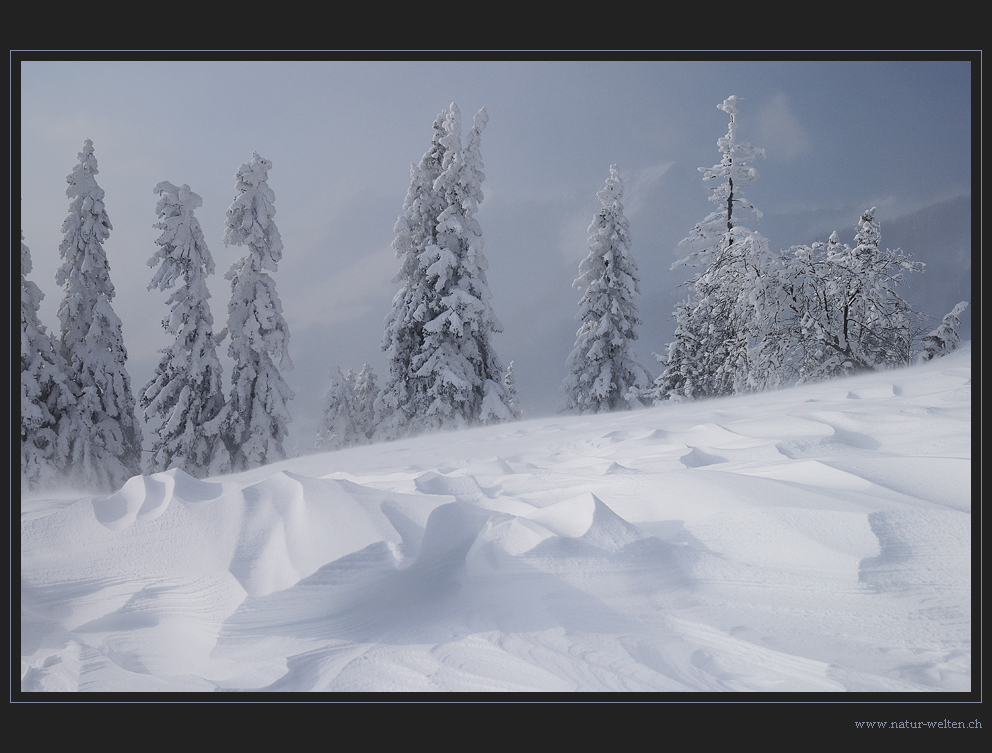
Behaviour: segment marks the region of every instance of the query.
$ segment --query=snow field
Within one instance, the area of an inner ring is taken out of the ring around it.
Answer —
[[[592,416],[545,418],[321,453],[202,482],[175,470],[132,479],[107,498],[25,499],[22,504],[21,561],[22,690],[158,691],[253,690],[314,691],[950,691],[970,689],[971,457],[970,345],[928,364],[773,392]]]

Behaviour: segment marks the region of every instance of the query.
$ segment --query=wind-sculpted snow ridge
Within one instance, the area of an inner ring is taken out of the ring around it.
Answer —
[[[928,364],[780,391],[605,415],[546,418],[311,455],[228,476],[197,481],[178,470],[132,478],[114,496],[71,500],[26,500],[21,508],[21,689],[29,691],[958,691],[971,689],[971,457],[970,346]]]

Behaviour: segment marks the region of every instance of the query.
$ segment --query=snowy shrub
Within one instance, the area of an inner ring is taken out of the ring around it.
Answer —
[[[940,325],[935,329],[922,338],[922,350],[920,354],[920,360],[925,362],[954,351],[961,340],[956,330],[960,325],[960,316],[970,304],[966,301],[961,301],[953,307],[953,309],[944,316]]]

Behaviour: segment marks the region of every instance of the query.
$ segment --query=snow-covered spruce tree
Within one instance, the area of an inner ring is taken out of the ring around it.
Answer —
[[[369,443],[373,436],[376,426],[374,406],[378,393],[375,373],[366,362],[357,376],[351,369],[343,375],[339,367],[332,368],[329,375],[330,385],[325,397],[323,413],[314,450],[323,451]]]
[[[20,271],[21,283],[21,490],[35,490],[55,481],[65,471],[65,458],[57,454],[59,423],[75,400],[66,379],[66,365],[59,352],[58,344],[41,323],[38,314],[40,303],[44,295],[38,286],[26,278],[33,268],[29,249],[24,243],[22,233]]]
[[[777,383],[778,342],[769,328],[774,324],[768,310],[774,260],[768,250],[767,239],[740,224],[741,213],[746,210],[760,218],[761,214],[745,197],[741,189],[758,176],[751,163],[765,152],[737,139],[738,98],[732,95],[717,107],[730,115],[729,132],[717,141],[722,159],[711,168],[699,168],[706,182],[714,181],[709,198],[718,208],[697,225],[679,247],[690,253],[671,267],[688,266],[704,269],[690,281],[691,292],[687,300],[675,307],[676,334],[665,355],[659,358],[665,369],[648,394],[656,402],[674,397],[696,398],[731,394],[763,388]]]
[[[412,398],[412,358],[422,345],[425,309],[423,303],[429,296],[426,279],[426,269],[422,264],[422,253],[427,246],[435,242],[438,218],[444,207],[443,198],[434,191],[434,184],[441,173],[446,147],[443,141],[445,133],[444,125],[447,114],[446,108],[435,118],[431,145],[418,164],[411,164],[411,182],[401,215],[395,225],[393,247],[402,264],[393,281],[402,285],[394,297],[391,310],[386,319],[382,348],[387,354],[389,369],[384,385],[375,402],[377,421],[375,437],[380,440],[394,439],[405,434],[414,423],[415,402]]]
[[[376,376],[371,366],[366,362],[359,373],[355,376],[353,389],[355,412],[355,422],[359,437],[359,443],[363,444],[368,441],[374,436],[377,425],[375,410],[375,403],[379,393]]]
[[[355,391],[356,376],[350,369],[345,376],[339,368],[335,366],[331,370],[329,376],[330,384],[325,397],[322,418],[318,428],[317,438],[313,450],[318,451],[328,451],[364,443],[365,438],[359,425]]]
[[[489,339],[502,328],[491,309],[481,228],[474,216],[482,199],[481,133],[488,119],[484,108],[477,113],[466,145],[462,148],[460,111],[453,102],[444,116],[436,153],[441,156],[440,172],[427,191],[430,173],[421,171],[413,178],[404,216],[398,223],[397,251],[405,258],[401,275],[411,281],[394,301],[393,313],[387,323],[386,348],[391,351],[390,373],[380,405],[392,413],[384,418],[380,438],[512,419],[508,396],[502,381],[503,369]],[[408,253],[417,260],[412,279],[406,277],[406,262]],[[433,210],[440,209],[432,226]]]
[[[224,278],[231,281],[231,298],[228,308],[229,355],[233,359],[232,388],[221,418],[221,433],[230,455],[230,470],[237,472],[286,458],[283,444],[291,419],[287,404],[295,395],[283,379],[281,370],[288,371],[293,367],[288,352],[289,333],[273,278],[265,270],[276,271],[284,247],[275,222],[274,193],[265,182],[272,163],[254,153],[250,162],[241,165],[236,175],[237,193],[228,210],[224,239],[225,245],[247,246],[247,253],[232,264]]]
[[[428,245],[422,255],[431,294],[427,301],[423,343],[413,359],[415,395],[419,400],[418,423],[428,430],[507,421],[513,419],[503,381],[504,371],[491,342],[491,336],[503,330],[490,305],[491,296],[486,278],[488,263],[484,254],[481,228],[474,216],[483,197],[481,184],[484,179],[480,150],[481,134],[489,119],[484,107],[476,113],[466,146],[461,149],[461,119],[457,106],[452,102],[445,120],[446,151],[435,189],[444,198],[444,209],[438,217],[436,245]]]
[[[59,453],[65,458],[75,484],[96,491],[115,491],[130,477],[139,474],[142,434],[135,412],[135,402],[125,365],[127,356],[123,343],[121,322],[110,305],[115,294],[103,245],[112,228],[104,206],[104,192],[96,183],[97,165],[91,140],[87,140],[79,155],[79,163],[68,177],[67,195],[71,200],[68,215],[62,227],[64,239],[60,247],[62,263],[56,274],[56,281],[64,290],[58,312],[61,325],[60,348],[67,365],[67,379],[73,386],[76,398],[59,430]]]
[[[623,185],[617,166],[612,165],[605,187],[597,195],[602,205],[589,227],[589,254],[579,265],[579,275],[572,287],[584,290],[575,319],[580,322],[574,347],[567,361],[568,374],[561,385],[567,400],[562,410],[583,413],[606,412],[641,404],[637,396],[651,384],[651,377],[637,360],[632,344],[637,338],[636,327],[640,322],[636,301],[639,280],[636,264],[630,254],[629,224],[622,205]]]
[[[519,404],[517,396],[515,378],[513,370],[513,361],[509,362],[503,381],[509,400],[509,408],[513,419],[518,419],[524,414]]]
[[[925,362],[947,354],[956,349],[961,340],[956,329],[960,326],[960,316],[970,304],[966,301],[961,301],[953,307],[953,309],[944,316],[940,325],[935,329],[922,338],[922,350],[920,354],[920,360]]]
[[[794,344],[800,381],[814,381],[862,371],[906,365],[913,361],[915,343],[923,331],[923,317],[898,295],[896,288],[904,282],[903,272],[921,271],[923,267],[901,251],[880,249],[880,231],[874,207],[861,214],[853,247],[841,243],[834,232],[826,244],[794,247],[783,255],[779,275],[784,293],[783,302],[791,311],[791,320],[781,341]]]
[[[170,315],[162,321],[164,330],[175,337],[174,343],[166,349],[153,377],[142,389],[139,399],[146,421],[160,420],[161,426],[153,440],[148,465],[149,472],[164,471],[176,466],[197,479],[220,472],[230,466],[227,450],[220,436],[219,417],[224,404],[221,367],[217,354],[206,277],[214,272],[213,261],[194,211],[202,205],[202,199],[185,184],[180,188],[166,181],[155,186],[154,193],[160,196],[156,210],[160,220],[154,227],[163,231],[155,243],[160,247],[147,263],[152,267],[159,266],[147,288],[169,290],[181,279],[183,284],[169,297]]]

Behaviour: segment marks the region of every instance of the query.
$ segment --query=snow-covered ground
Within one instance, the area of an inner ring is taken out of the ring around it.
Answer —
[[[21,519],[21,689],[84,691],[966,691],[971,689],[971,343],[926,365],[768,393],[588,417],[546,418],[296,458],[249,472],[201,481],[175,471],[132,479],[111,498],[25,499]]]

